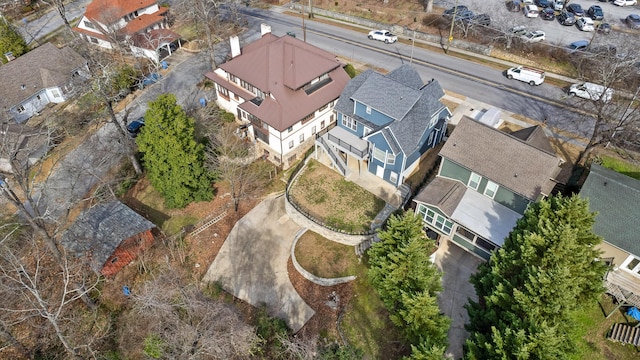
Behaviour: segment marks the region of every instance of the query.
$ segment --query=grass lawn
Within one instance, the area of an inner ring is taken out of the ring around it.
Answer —
[[[317,276],[327,278],[332,278],[350,276],[355,274],[357,270],[358,262],[353,246],[344,245],[327,239],[320,235],[311,231],[306,231],[298,241],[295,250],[295,256],[299,263],[304,269]]]
[[[291,197],[303,208],[313,216],[328,225],[349,232],[361,232],[369,230],[372,222],[385,205],[384,201],[354,183],[346,180],[338,173],[314,160],[310,160],[290,192]]]
[[[621,310],[619,310],[607,320],[604,313],[608,314],[616,307],[609,296],[603,295],[599,302],[594,302],[586,306],[580,311],[575,312],[572,316],[576,322],[576,326],[579,331],[578,336],[572,339],[575,345],[575,352],[570,359],[580,360],[585,359],[596,360],[615,359],[617,360],[636,359],[640,358],[640,353],[631,345],[623,345],[606,339],[606,335],[614,323],[628,323],[633,326],[637,322],[630,318],[625,318]]]
[[[602,166],[615,171],[639,180],[640,180],[640,166],[631,163],[618,158],[603,155],[599,157]]]

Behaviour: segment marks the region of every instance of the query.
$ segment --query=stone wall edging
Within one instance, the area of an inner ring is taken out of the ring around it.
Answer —
[[[291,219],[299,225],[317,233],[328,239],[345,245],[354,246],[372,237],[374,235],[352,235],[336,232],[331,230],[316,223],[309,219],[297,210],[288,200],[285,195],[285,206],[286,212]]]
[[[296,233],[295,238],[290,250],[292,261],[294,266],[299,273],[308,280],[318,285],[325,286],[332,286],[352,281],[356,279],[356,276],[351,276],[335,278],[324,278],[316,276],[312,274],[302,267],[298,262],[295,256],[295,248],[299,239],[308,229],[306,228],[302,228]]]

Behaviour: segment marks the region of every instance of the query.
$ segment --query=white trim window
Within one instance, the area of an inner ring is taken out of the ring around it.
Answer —
[[[479,186],[480,182],[482,178],[481,176],[477,174],[472,172],[470,176],[469,182],[468,182],[467,186],[472,189],[477,190]]]
[[[385,163],[386,156],[386,152],[383,150],[376,148],[374,148],[373,153],[373,158],[383,163]]]
[[[637,257],[633,255],[629,255],[621,265],[620,268],[621,268],[626,271],[630,272],[634,275],[638,277],[640,277],[640,258]]]
[[[484,195],[492,199],[494,198],[496,193],[498,189],[498,184],[495,183],[491,181],[488,181],[486,186],[485,188]]]
[[[386,159],[386,163],[389,165],[394,165],[395,163],[396,155],[395,155],[392,153],[388,153]]]
[[[425,222],[446,235],[450,235],[453,226],[453,222],[441,215],[421,204],[418,204],[418,213],[422,215],[423,219]]]
[[[391,183],[396,184],[398,180],[398,174],[395,172],[391,171],[390,174],[390,182],[393,182]]]
[[[357,121],[354,119],[348,116],[343,114],[342,119],[342,125],[354,131],[358,130],[357,129]]]

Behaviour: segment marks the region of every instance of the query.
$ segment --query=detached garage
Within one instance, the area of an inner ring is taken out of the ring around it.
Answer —
[[[83,212],[62,236],[61,242],[65,249],[77,257],[85,258],[94,271],[105,276],[113,276],[152,244],[154,239],[152,232],[155,225],[119,201],[114,201],[106,203],[101,203]]]

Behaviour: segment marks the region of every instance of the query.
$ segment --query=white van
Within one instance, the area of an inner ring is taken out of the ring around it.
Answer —
[[[577,96],[581,98],[597,101],[602,97],[604,102],[609,102],[613,95],[613,89],[609,88],[608,89],[601,85],[588,82],[583,82],[585,83],[572,84],[568,92],[569,96]]]
[[[508,79],[514,79],[529,83],[531,86],[543,84],[545,77],[545,72],[540,70],[535,69],[522,66],[507,69],[506,75]]]

